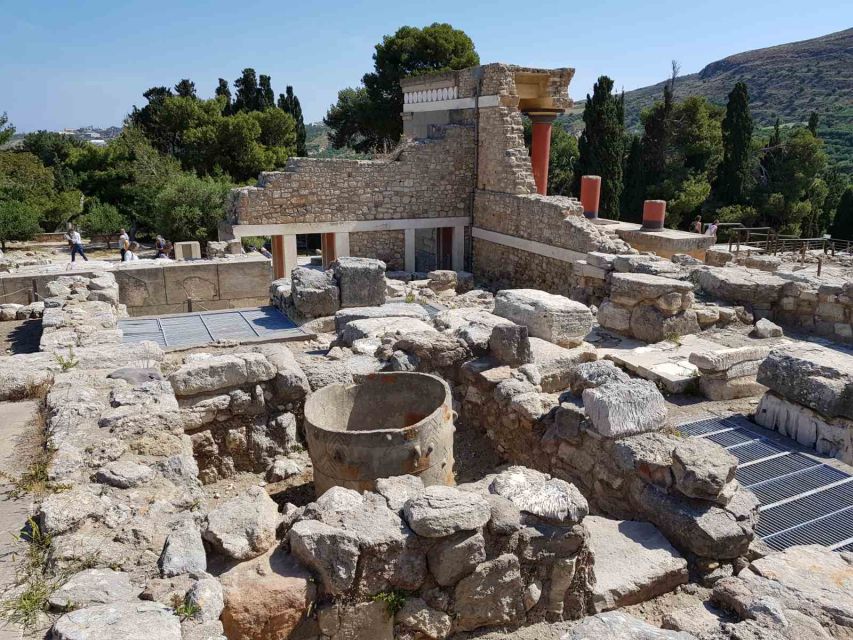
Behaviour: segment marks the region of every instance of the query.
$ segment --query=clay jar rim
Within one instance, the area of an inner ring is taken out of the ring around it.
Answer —
[[[402,435],[405,440],[410,433],[414,438],[422,425],[433,419],[442,411],[446,411],[449,415],[444,417],[453,420],[453,414],[450,388],[446,381],[436,375],[418,372],[378,372],[364,376],[363,381],[350,384],[332,384],[318,390],[309,395],[305,401],[304,412],[306,430],[311,429],[328,434],[345,434],[349,437],[366,437],[377,434]],[[333,429],[319,424],[314,420],[312,414],[318,413],[314,406],[318,403],[322,404],[329,401],[325,398],[341,388],[346,390],[379,380],[408,379],[412,380],[419,377],[427,384],[440,384],[444,391],[443,397],[432,411],[419,420],[400,428],[354,429]]]

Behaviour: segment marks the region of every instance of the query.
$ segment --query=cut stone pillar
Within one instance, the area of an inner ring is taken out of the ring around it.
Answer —
[[[452,234],[452,257],[451,261],[453,271],[464,271],[464,226],[454,226]]]
[[[646,200],[643,207],[642,230],[658,230],[663,229],[666,210],[666,200]]]
[[[350,257],[350,236],[349,232],[338,232],[333,234],[332,234],[334,242],[334,251],[336,259],[344,257]]]
[[[273,271],[274,279],[279,279],[290,275],[291,272],[297,265],[296,235],[275,235],[271,238],[273,261]]]
[[[324,270],[329,268],[330,264],[337,258],[335,243],[335,233],[323,233],[321,236],[321,245],[322,263]]]
[[[581,178],[581,190],[580,197],[583,210],[584,216],[591,219],[596,219],[598,215],[600,199],[601,181],[601,176],[586,175]]]
[[[415,228],[408,228],[404,230],[404,270],[410,273],[415,272],[416,256]]]
[[[533,173],[537,191],[540,195],[547,195],[547,191],[549,160],[552,124],[557,115],[535,115],[530,116],[532,123],[532,137],[531,160]]]

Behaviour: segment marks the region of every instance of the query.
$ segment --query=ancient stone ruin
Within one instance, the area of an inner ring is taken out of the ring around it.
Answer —
[[[367,161],[300,158],[233,194],[222,236],[272,235],[273,263],[227,258],[233,244],[213,245],[214,261],[149,267],[144,276],[106,268],[45,277],[32,285],[40,301],[1,309],[3,319],[39,324],[38,352],[0,357],[0,417],[31,401],[40,437],[44,491],[34,507],[44,563],[17,588],[26,594],[36,578],[45,590],[40,632],[56,640],[322,640],[598,638],[697,640],[849,638],[853,635],[853,533],[849,520],[853,431],[850,273],[842,260],[819,276],[804,266],[725,254],[702,236],[599,219],[576,199],[544,196],[542,152],[523,147],[522,114],[542,127],[567,107],[571,71],[487,65],[403,81],[406,140],[390,157]],[[178,310],[141,311],[158,278],[184,288],[195,282],[186,267],[196,267],[227,307],[259,295],[301,331],[165,347],[123,329],[130,318]],[[323,233],[320,264],[297,263],[296,234]],[[807,544],[779,542],[790,531],[812,532]],[[258,263],[241,282],[230,265]],[[799,518],[774,525],[779,504]],[[10,288],[25,276],[12,269],[0,282]],[[814,534],[806,522],[835,523]]]

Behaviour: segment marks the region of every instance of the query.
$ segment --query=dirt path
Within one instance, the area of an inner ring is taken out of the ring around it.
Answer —
[[[38,412],[38,401],[25,401],[14,403],[0,403],[0,471],[14,478],[19,477],[25,469],[29,456],[27,451],[31,437],[31,425]],[[0,594],[15,586],[17,559],[25,545],[16,538],[31,514],[32,500],[28,495],[17,499],[11,498],[8,494],[14,487],[5,477],[0,477]],[[0,622],[0,640],[21,640],[22,631],[14,625],[10,625]]]

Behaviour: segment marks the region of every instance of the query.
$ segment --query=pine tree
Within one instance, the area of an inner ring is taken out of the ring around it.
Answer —
[[[816,112],[811,112],[808,122],[808,128],[811,132],[813,136],[818,137],[818,131],[819,117]]]
[[[231,94],[228,82],[224,78],[219,78],[217,87],[215,90],[215,97],[223,96],[225,99],[225,106],[223,110],[223,115],[230,115],[232,111],[232,107]]]
[[[259,90],[255,70],[251,68],[247,68],[243,70],[241,77],[235,80],[234,83],[236,90],[233,106],[233,112],[247,111],[256,111],[258,103],[258,94]]]
[[[717,189],[717,197],[723,204],[746,204],[750,183],[750,151],[753,123],[749,108],[749,99],[746,85],[742,82],[738,82],[729,94],[725,117],[722,123],[723,149],[723,158],[718,168]]]
[[[262,111],[268,108],[275,107],[275,98],[274,93],[271,87],[271,77],[268,75],[259,75],[259,82],[258,101],[255,110]]]
[[[176,95],[181,97],[196,98],[196,92],[195,83],[188,79],[183,79],[178,83],[176,84],[174,88]]]
[[[297,156],[307,156],[306,141],[306,133],[303,115],[298,97],[294,94],[292,86],[288,85],[286,88],[286,94],[279,94],[278,107],[293,117],[296,124],[296,129],[297,139],[296,143],[297,149]]]
[[[602,217],[618,219],[620,210],[620,198],[622,190],[622,175],[624,124],[624,95],[620,98],[613,94],[613,80],[606,76],[601,76],[595,84],[592,97],[587,95],[583,116],[585,127],[579,141],[579,158],[574,183],[579,186],[581,175],[599,175],[602,179],[601,199],[599,212]]]
[[[853,187],[849,187],[844,193],[837,207],[831,233],[834,238],[853,240]]]
[[[622,193],[622,219],[639,223],[642,219],[642,211],[646,187],[641,141],[639,136],[635,135],[631,139],[630,149],[626,161],[624,183],[624,189]]]

